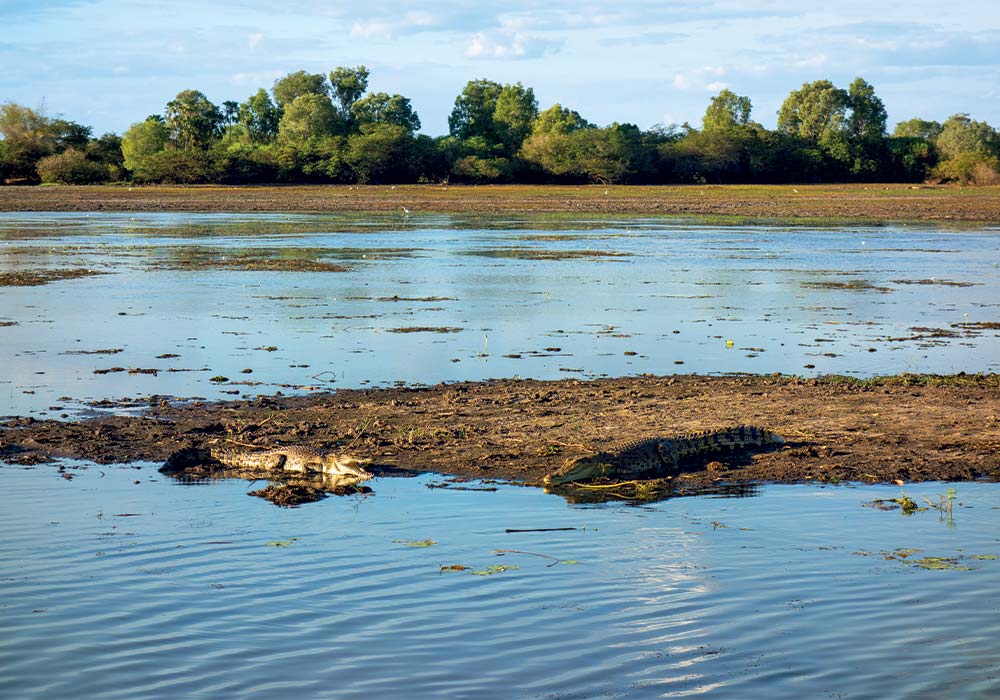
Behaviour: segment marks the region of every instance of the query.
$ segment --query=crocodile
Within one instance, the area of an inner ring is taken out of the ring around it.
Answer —
[[[267,470],[281,469],[286,471],[307,472],[320,472],[325,474],[345,476],[363,480],[372,478],[373,474],[362,467],[372,460],[317,450],[308,446],[294,445],[278,447],[266,450],[242,450],[220,447],[212,447],[209,451],[210,457],[230,467]]]
[[[590,455],[567,462],[562,468],[544,477],[544,484],[566,484],[572,482],[588,481],[596,478],[633,479],[656,478],[678,472],[681,460],[717,452],[769,447],[786,443],[782,437],[764,428],[742,425],[724,429],[671,437],[655,437],[637,440],[616,445],[606,452]]]

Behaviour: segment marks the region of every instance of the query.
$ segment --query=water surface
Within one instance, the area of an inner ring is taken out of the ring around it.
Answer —
[[[716,698],[994,698],[1000,690],[1000,544],[997,527],[1000,492],[990,484],[958,484],[953,526],[931,511],[908,517],[863,506],[873,498],[898,496],[898,487],[770,486],[754,499],[685,498],[644,506],[575,507],[538,490],[503,485],[494,493],[428,490],[428,478],[376,480],[374,496],[331,499],[299,509],[282,509],[244,495],[250,486],[236,481],[182,487],[152,471],[89,466],[68,483],[51,469],[0,468],[0,488],[7,498],[0,520],[0,696],[15,698],[311,697],[320,698],[631,698],[701,696]],[[913,548],[907,558],[952,557],[958,569],[931,570],[884,556]],[[948,485],[928,483],[906,489],[917,500],[942,494]],[[456,563],[480,571],[502,564],[512,568],[490,576],[440,570]],[[562,532],[506,533],[506,528],[573,527]],[[405,544],[422,539],[437,542],[425,548]]]
[[[726,226],[677,219],[476,219],[442,216],[389,216],[371,220],[341,215],[113,214],[0,214],[0,271],[89,267],[110,273],[37,286],[0,288],[0,323],[0,354],[9,376],[0,387],[0,414],[31,410],[57,415],[72,401],[155,394],[217,398],[330,388],[512,377],[553,378],[685,373],[893,374],[997,371],[1000,364],[995,324],[1000,320],[1000,229],[945,230],[927,224],[849,227]],[[304,260],[347,266],[346,273],[259,270],[259,263]]]

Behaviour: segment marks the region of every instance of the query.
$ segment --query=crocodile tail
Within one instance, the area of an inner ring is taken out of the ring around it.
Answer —
[[[755,426],[741,425],[720,430],[704,432],[686,436],[672,440],[677,451],[678,456],[682,458],[729,450],[739,450],[754,447],[764,447],[786,443],[783,438],[769,430]]]

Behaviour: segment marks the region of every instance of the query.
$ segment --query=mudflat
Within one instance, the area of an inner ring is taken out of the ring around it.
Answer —
[[[377,470],[432,472],[475,478],[500,478],[534,485],[567,461],[633,439],[750,424],[765,427],[785,437],[786,446],[753,454],[715,454],[674,479],[681,491],[755,482],[850,481],[872,482],[1000,479],[1000,375],[902,375],[865,380],[834,377],[807,379],[779,375],[729,376],[682,375],[666,377],[646,376],[579,381],[501,380],[422,387],[335,391],[304,396],[262,396],[252,400],[210,403],[150,397],[148,409],[140,416],[107,416],[77,421],[38,420],[24,417],[5,418],[0,436],[0,459],[13,463],[36,463],[56,456],[80,458],[100,463],[162,462],[180,450],[222,443],[261,447],[302,444],[373,459]]]
[[[401,214],[441,212],[479,214],[492,213],[527,214],[540,213],[719,216],[802,221],[825,219],[868,221],[941,221],[1000,223],[1000,187],[970,187],[897,184],[789,185],[584,186],[522,185],[463,186],[437,184],[433,185],[191,186],[78,186],[0,187],[0,211],[209,211],[242,212],[392,212]]]

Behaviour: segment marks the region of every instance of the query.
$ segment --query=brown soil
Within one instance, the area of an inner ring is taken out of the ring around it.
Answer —
[[[857,185],[707,186],[456,186],[434,185],[383,186],[156,186],[0,187],[0,211],[228,211],[390,212],[405,216],[404,208],[414,213],[433,212],[525,214],[534,212],[660,215],[714,215],[798,220],[829,217],[872,221],[905,220],[1000,222],[1000,188],[882,184]]]
[[[693,375],[558,381],[512,380],[437,385],[432,387],[349,390],[299,397],[260,397],[254,400],[202,405],[198,402],[175,405],[155,397],[146,415],[105,417],[75,422],[13,418],[2,424],[0,458],[8,462],[32,464],[57,455],[105,463],[162,462],[180,451],[196,452],[217,441],[266,446],[299,443],[375,459],[375,472],[402,470],[510,480],[532,484],[570,459],[606,449],[622,440],[711,429],[746,423],[770,428],[789,441],[783,448],[756,454],[720,454],[686,467],[688,471],[673,480],[672,492],[678,493],[759,482],[844,481],[877,482],[1000,478],[1000,375],[943,377],[908,375],[864,381],[763,376],[708,377]]]

